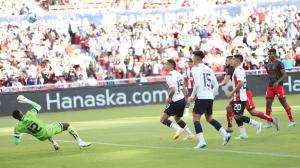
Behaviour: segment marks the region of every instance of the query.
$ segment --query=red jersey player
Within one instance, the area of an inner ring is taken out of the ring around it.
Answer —
[[[269,82],[266,92],[266,113],[267,115],[271,115],[272,111],[272,105],[275,95],[277,96],[281,104],[284,108],[288,116],[289,120],[288,126],[293,127],[295,127],[296,123],[292,115],[292,111],[291,108],[286,101],[285,90],[283,85],[283,81],[287,76],[286,72],[285,71],[283,63],[281,61],[277,60],[276,49],[271,48],[268,52],[269,58],[269,62],[266,66],[267,74],[268,74]],[[263,127],[267,128],[270,128],[272,124],[268,123]]]
[[[233,64],[232,59],[233,61],[233,56],[227,56],[226,59],[225,66],[225,70],[224,68],[225,73],[226,73],[222,82],[218,84],[220,85],[218,86],[223,86],[227,85],[230,80],[231,80],[234,70]],[[226,131],[229,133],[233,132],[232,126],[233,114],[231,110],[232,103],[232,99],[230,99],[226,107],[226,111],[227,111],[226,115],[227,119],[227,127]]]

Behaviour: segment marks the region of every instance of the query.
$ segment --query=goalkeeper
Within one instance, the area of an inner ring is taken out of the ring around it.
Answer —
[[[21,135],[22,133],[26,133],[31,135],[35,137],[40,141],[49,140],[52,144],[55,150],[59,150],[59,146],[57,142],[51,138],[55,135],[67,130],[72,137],[76,140],[80,148],[82,148],[87,147],[91,145],[91,143],[81,140],[76,131],[71,127],[69,123],[46,124],[37,117],[38,112],[41,110],[41,106],[39,104],[28,99],[24,96],[20,94],[17,98],[17,99],[19,103],[26,103],[31,105],[33,109],[32,109],[25,114],[19,110],[14,110],[12,114],[12,117],[18,120],[20,120],[19,121],[16,126],[14,132],[14,142],[16,145],[20,144],[21,140]]]

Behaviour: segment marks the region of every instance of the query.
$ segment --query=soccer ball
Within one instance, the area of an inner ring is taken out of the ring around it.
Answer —
[[[30,13],[27,14],[26,18],[29,23],[33,23],[37,21],[37,17],[35,13],[30,12]]]

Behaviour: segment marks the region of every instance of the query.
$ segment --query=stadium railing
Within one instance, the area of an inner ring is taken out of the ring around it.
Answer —
[[[32,85],[20,86],[6,87],[2,87],[0,91],[1,92],[14,92],[25,91],[44,90],[49,90],[59,88],[69,88],[84,87],[88,87],[92,85],[87,84],[87,83],[83,85],[77,82],[72,82],[74,83],[68,83],[59,85],[57,84],[50,84]],[[98,81],[97,85],[94,86],[100,87],[104,87],[110,85],[116,85],[135,84],[152,83],[157,82],[161,82],[165,81],[165,76],[150,76],[146,77],[138,78],[118,79],[110,80]],[[246,73],[248,75],[265,75],[267,70],[263,69],[261,70],[247,70]],[[288,72],[300,72],[300,67],[295,67],[293,68],[289,68],[285,70]],[[216,72],[215,75],[218,76],[222,76],[226,73],[222,72]]]

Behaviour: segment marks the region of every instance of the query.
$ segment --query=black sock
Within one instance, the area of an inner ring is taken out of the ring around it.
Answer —
[[[172,123],[172,121],[171,121],[167,119],[162,122],[162,123],[167,126],[168,126],[169,128]]]
[[[195,121],[194,124],[196,134],[203,132],[202,127],[200,123],[200,121]]]
[[[246,116],[242,116],[240,117],[242,121],[249,124],[250,122],[250,118]]]
[[[182,128],[184,128],[186,125],[186,123],[182,120],[180,120],[176,123]]]
[[[214,126],[217,131],[219,131],[222,126],[221,125],[217,120],[213,119],[210,121],[210,124]]]
[[[242,126],[243,126],[243,122],[241,118],[241,117],[237,118],[235,120],[237,124],[239,127]]]

